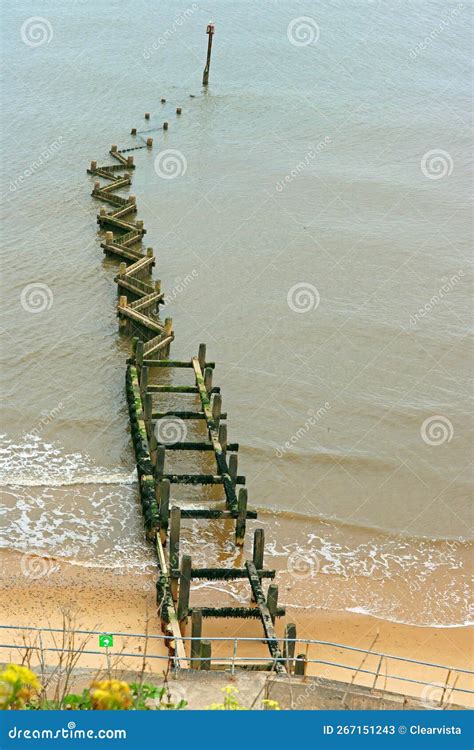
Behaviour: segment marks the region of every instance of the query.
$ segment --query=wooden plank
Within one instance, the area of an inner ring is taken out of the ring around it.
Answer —
[[[206,416],[203,412],[195,411],[170,410],[161,412],[162,411],[153,412],[152,416],[153,420],[169,417],[176,417],[185,420],[205,420]],[[227,413],[221,414],[221,419],[227,419]],[[144,360],[145,363],[148,360]]]
[[[191,359],[189,362],[185,361],[175,360],[153,360],[151,359],[145,362],[145,364],[150,367],[167,368],[191,368],[193,367]],[[215,368],[215,363],[207,363],[207,367],[211,368]]]
[[[188,665],[184,642],[182,639],[174,603],[171,594],[169,574],[168,568],[163,546],[158,534],[156,537],[156,548],[158,559],[158,563],[160,570],[168,585],[168,598],[167,605],[168,623],[172,633],[174,643],[173,643],[175,654],[175,665],[179,668],[187,668]]]
[[[145,343],[144,352],[148,354],[154,352],[164,349],[174,340],[174,333],[170,336],[166,337],[156,337]]]
[[[195,611],[199,611],[202,613],[202,617],[208,619],[234,619],[261,619],[260,611],[258,607],[253,608],[243,607],[193,607],[188,610],[190,614]],[[285,615],[285,608],[281,607],[277,611],[276,616],[281,617]]]
[[[214,422],[212,409],[208,394],[205,387],[203,375],[198,357],[193,357],[192,361],[195,374],[196,383],[199,393],[202,409],[205,415],[207,423],[209,437],[213,446],[218,470],[223,479],[223,483],[227,504],[230,511],[236,515],[238,511],[238,501],[234,485],[230,476],[225,454],[219,441],[218,430],[218,425]]]
[[[132,264],[127,267],[124,272],[123,276],[128,277],[132,277],[136,272],[141,271],[153,266],[155,262],[154,256],[151,256],[140,254],[140,257]],[[150,285],[151,287],[150,293],[155,291],[154,287]]]
[[[185,509],[181,508],[181,518],[186,519],[213,519],[234,520],[234,517],[230,511],[221,510],[212,508],[208,509],[194,508],[196,509]],[[252,519],[257,519],[257,511],[247,510],[247,518]]]
[[[248,578],[248,574],[245,568],[220,568],[192,568],[192,578],[214,580],[235,580]],[[274,579],[277,571],[268,569],[270,570],[256,570],[260,578],[265,578]]]
[[[131,183],[131,179],[128,177],[120,177],[120,176],[109,184],[104,186],[100,188],[98,192],[101,193],[107,194],[116,189],[117,189],[129,186]]]
[[[261,582],[254,564],[250,561],[246,561],[245,565],[252,591],[260,616],[264,630],[268,648],[274,663],[276,673],[287,673],[281,661],[282,655],[274,628],[274,623],[270,612],[262,589]],[[279,609],[275,607],[273,614],[277,617]]]
[[[136,312],[128,307],[124,307],[119,304],[117,308],[119,315],[123,315],[139,323],[144,327],[150,330],[163,333],[164,329],[163,325],[162,325],[157,322],[138,312]],[[155,386],[149,386],[149,391],[154,393]]]
[[[139,311],[144,308],[154,305],[158,304],[163,300],[164,293],[154,292],[147,295],[141,299],[134,302],[129,305],[133,310]]]
[[[114,279],[118,285],[120,289],[125,289],[130,292],[141,298],[147,294],[145,290],[136,284],[135,280],[131,279],[130,282],[123,277],[119,276]]]
[[[200,391],[196,386],[176,385],[161,385],[155,384],[150,386],[150,392],[157,393],[175,393],[192,394],[196,394]],[[212,391],[214,393],[219,393],[220,388],[213,388]]]
[[[221,475],[191,474],[164,474],[163,478],[168,479],[173,484],[209,485],[218,485],[223,484],[223,478]],[[236,476],[236,484],[245,484],[245,477],[241,476]]]
[[[167,450],[180,451],[204,451],[206,452],[214,450],[212,444],[203,442],[178,442],[171,444],[163,444]],[[226,450],[230,452],[239,450],[239,443],[229,443]],[[148,361],[145,361],[144,365],[149,366],[145,364]]]

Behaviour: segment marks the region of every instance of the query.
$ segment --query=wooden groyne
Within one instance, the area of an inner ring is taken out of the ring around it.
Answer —
[[[243,546],[249,519],[257,519],[257,512],[249,508],[245,477],[238,473],[238,444],[228,441],[227,415],[223,412],[221,390],[212,383],[216,364],[207,361],[206,344],[200,344],[197,354],[184,361],[170,359],[170,345],[174,338],[172,318],[161,319],[159,312],[165,300],[160,281],[152,281],[152,270],[156,263],[152,246],[143,249],[144,222],[136,218],[137,204],[135,196],[123,197],[115,192],[130,187],[135,163],[129,152],[153,147],[153,139],[147,138],[146,145],[120,150],[112,144],[109,154],[117,163],[99,167],[94,160],[87,171],[96,179],[91,195],[103,204],[97,218],[100,228],[106,231],[100,246],[107,255],[118,260],[120,264],[115,280],[118,290],[117,313],[120,327],[130,335],[131,350],[126,369],[126,392],[138,475],[140,499],[147,537],[156,549],[158,565],[157,598],[158,613],[174,668],[211,668],[211,643],[204,638],[203,620],[210,618],[253,618],[260,621],[271,660],[264,665],[267,670],[304,674],[305,655],[295,656],[296,627],[288,623],[281,646],[275,633],[275,621],[286,613],[278,603],[278,586],[274,583],[275,571],[264,568],[264,529],[254,529],[252,558],[239,567],[193,567],[192,556],[180,552],[181,521],[197,518],[200,522],[222,520],[231,531],[233,543],[239,548]],[[192,606],[190,600],[192,580],[229,581],[239,579],[248,582],[250,606]],[[184,508],[171,494],[174,485],[217,485],[222,488],[224,507],[204,507]],[[205,422],[207,439],[202,441],[160,441],[159,422],[172,419]],[[167,471],[168,457],[174,451],[213,454],[216,470],[212,473],[176,473]],[[168,373],[187,369],[192,377],[193,385],[174,385],[154,382],[164,370]],[[191,393],[198,399],[199,409],[176,408],[176,399]],[[183,638],[190,620],[192,639],[190,653],[186,653]],[[270,582],[265,593],[262,582],[267,578]],[[173,398],[171,406],[166,404],[166,398]],[[131,135],[139,135],[134,127]]]

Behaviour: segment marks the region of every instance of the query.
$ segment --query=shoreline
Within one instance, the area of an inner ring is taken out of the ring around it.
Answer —
[[[372,686],[373,682],[382,682],[387,690],[408,695],[420,695],[419,687],[411,683],[392,679],[389,675],[425,681],[435,686],[445,682],[449,669],[472,669],[471,647],[474,630],[472,626],[441,628],[400,624],[359,613],[315,609],[311,612],[288,606],[286,616],[276,624],[277,637],[282,638],[285,623],[296,623],[297,638],[321,641],[307,647],[307,657],[318,662],[308,664],[307,674],[349,682],[356,672],[355,683]],[[116,571],[81,568],[81,576],[72,565],[59,566],[36,580],[19,574],[20,556],[11,552],[3,568],[0,598],[1,625],[12,626],[12,630],[2,628],[4,643],[22,645],[34,642],[34,633],[28,634],[13,630],[14,626],[54,628],[63,629],[64,611],[69,611],[74,620],[74,629],[81,630],[130,634],[126,637],[117,637],[114,646],[120,667],[125,668],[119,653],[137,653],[136,659],[128,659],[128,664],[137,666],[143,652],[143,643],[132,634],[161,635],[156,609],[154,583],[149,574],[118,575]],[[268,659],[268,653],[261,641],[261,625],[255,621],[243,620],[236,633],[235,624],[226,620],[204,620],[203,637],[229,638],[228,642],[213,642],[213,660],[231,657],[233,636],[257,640],[238,643],[238,656]],[[166,652],[160,639],[152,640],[144,647],[150,657],[148,670],[163,672],[167,660],[152,659],[152,655],[164,656]],[[97,655],[82,655],[80,665],[105,669],[105,662]],[[442,665],[442,670],[393,659],[381,659],[376,653]],[[457,675],[457,686],[472,689],[470,675]],[[96,635],[91,637],[86,648],[97,652]],[[456,701],[464,705],[470,696],[459,693]],[[360,651],[352,651],[343,646],[374,652],[367,656]],[[13,662],[18,653],[13,650],[8,656]],[[7,649],[2,648],[2,660],[7,660]],[[361,672],[361,663],[372,675]],[[336,664],[343,664],[351,669],[343,669]],[[190,635],[189,623],[186,634]]]

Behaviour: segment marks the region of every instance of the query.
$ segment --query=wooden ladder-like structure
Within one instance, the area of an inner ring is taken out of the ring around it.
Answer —
[[[106,182],[95,181],[92,197],[113,207],[111,211],[102,206],[98,216],[99,227],[107,229],[101,246],[105,254],[120,259],[119,271],[115,278],[119,296],[117,311],[120,326],[132,331],[133,351],[126,368],[126,390],[138,476],[141,505],[147,537],[155,545],[158,562],[157,603],[162,628],[173,664],[177,668],[195,667],[206,669],[211,667],[211,643],[202,638],[202,621],[206,618],[255,618],[261,621],[271,660],[262,667],[277,672],[291,671],[296,664],[295,673],[302,673],[302,655],[294,661],[296,630],[293,624],[286,625],[284,643],[281,649],[275,631],[275,620],[285,614],[284,608],[278,606],[278,586],[271,582],[265,595],[262,580],[275,578],[275,571],[264,569],[264,530],[256,529],[254,534],[253,557],[242,567],[193,568],[191,555],[180,555],[181,521],[188,519],[232,521],[235,525],[234,542],[239,547],[243,546],[248,519],[257,519],[257,513],[249,508],[244,476],[237,474],[239,444],[228,442],[220,388],[213,386],[214,363],[206,361],[206,345],[200,344],[198,355],[187,361],[169,360],[170,344],[174,337],[171,318],[160,321],[159,306],[165,303],[159,281],[152,283],[151,274],[155,261],[153,248],[141,249],[145,230],[142,221],[136,219],[137,206],[135,197],[123,198],[114,191],[131,186],[131,172],[135,169],[133,156],[124,156],[130,149],[119,150],[113,144],[109,154],[120,163],[100,167],[92,160],[88,173]],[[190,602],[191,583],[194,579],[222,581],[242,579],[248,581],[253,605],[246,607],[191,607]],[[171,485],[221,485],[224,493],[225,507],[182,508],[171,496]],[[166,473],[167,456],[174,451],[201,451],[213,454],[216,468],[213,474]],[[163,419],[204,420],[207,433],[206,441],[160,442],[158,426]],[[165,368],[168,372],[187,367],[192,373],[195,385],[156,384],[150,381]],[[171,393],[174,401],[179,394],[196,394],[200,403],[200,410],[182,410],[155,404],[156,397],[162,398]],[[190,654],[186,654],[183,637],[189,617],[192,621]]]

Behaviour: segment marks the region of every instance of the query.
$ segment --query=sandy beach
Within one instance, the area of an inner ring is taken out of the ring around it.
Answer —
[[[16,553],[3,553],[4,564],[0,600],[3,625],[52,628],[62,628],[64,612],[69,612],[76,629],[131,634],[115,637],[111,662],[115,669],[141,669],[142,658],[124,657],[124,653],[142,654],[145,649],[148,655],[147,668],[159,673],[166,669],[166,661],[151,658],[165,653],[160,640],[134,638],[132,634],[160,635],[155,605],[154,578],[149,574],[122,574],[118,571],[100,570],[45,560],[37,559],[35,567],[29,557],[30,571],[48,571],[39,578],[19,574],[25,558]],[[448,675],[449,668],[473,668],[467,659],[472,650],[473,627],[442,628],[420,627],[394,623],[358,613],[318,610],[306,611],[288,607],[286,617],[277,623],[277,634],[281,637],[285,622],[296,623],[298,638],[316,640],[446,666],[444,670],[380,658],[374,654],[366,658],[362,653],[328,645],[309,645],[307,652],[308,659],[320,662],[308,664],[308,674],[371,686],[411,695],[420,695],[423,687],[389,677],[396,676],[431,683],[431,693],[439,695],[447,678],[448,684],[473,689],[466,676]],[[240,627],[229,621],[206,620],[203,631],[205,636],[229,637],[229,641],[213,645],[213,659],[232,655],[232,636],[257,638],[261,635],[261,625],[254,621],[239,621]],[[74,647],[104,653],[81,656],[80,666],[102,669],[107,666],[104,650],[98,647],[98,636],[78,635]],[[266,650],[261,642],[238,645],[237,656],[266,658]],[[1,643],[21,645],[23,639],[12,631],[4,628]],[[18,660],[18,652],[3,646],[2,660]],[[57,646],[61,636],[43,636],[43,646]],[[468,695],[459,692],[451,701],[469,705]],[[24,643],[36,644],[35,633],[24,631]],[[49,652],[47,662],[54,664],[55,652]],[[349,666],[352,670],[335,667],[334,663]]]

